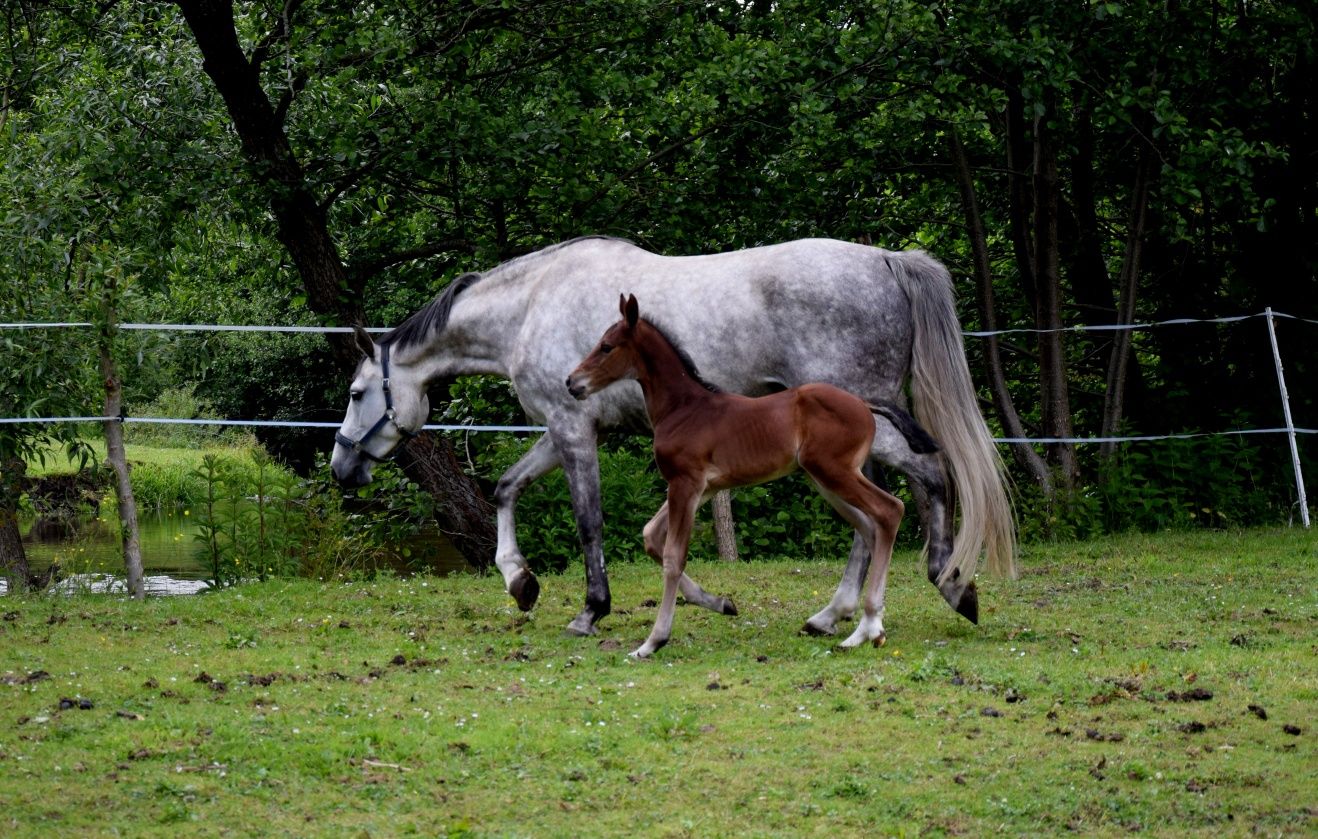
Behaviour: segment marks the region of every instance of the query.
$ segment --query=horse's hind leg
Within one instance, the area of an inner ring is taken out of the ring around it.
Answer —
[[[709,594],[684,572],[679,580],[679,589],[683,597],[689,602],[718,613],[733,616],[738,614],[735,604],[727,597]],[[663,549],[668,530],[668,504],[666,501],[642,531],[646,553],[662,566],[663,562]]]
[[[837,630],[837,622],[851,617],[860,601],[861,589],[869,569],[872,549],[870,541],[860,529],[856,529],[848,561],[838,588],[827,606],[808,619],[800,631],[812,635],[834,635]],[[864,474],[871,480],[876,482],[877,467],[873,461],[868,460],[864,466]],[[843,517],[854,525],[854,521],[844,513]]]
[[[918,453],[913,451],[908,441],[886,418],[879,416],[876,420],[876,435],[871,449],[874,457],[906,474],[926,539],[926,553],[928,577],[938,588],[947,603],[974,624],[978,619],[977,591],[973,579],[962,579],[958,576],[939,581],[952,553],[954,526],[954,509],[949,480],[937,453]]]
[[[534,606],[539,594],[539,583],[529,568],[517,545],[515,518],[515,506],[520,496],[530,484],[561,464],[549,436],[543,434],[526,453],[500,477],[494,493],[497,509],[497,527],[498,543],[494,561],[504,580],[505,588],[513,597],[522,611],[528,611]]]

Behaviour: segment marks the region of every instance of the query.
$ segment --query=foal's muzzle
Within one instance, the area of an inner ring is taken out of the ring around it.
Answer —
[[[575,377],[571,376],[566,381],[566,385],[568,390],[573,397],[578,400],[585,400],[590,394],[589,387],[583,382],[574,382]]]

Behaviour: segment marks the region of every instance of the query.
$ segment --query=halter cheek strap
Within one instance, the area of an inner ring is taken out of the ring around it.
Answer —
[[[396,423],[391,390],[389,365],[390,345],[384,344],[380,346],[382,353],[382,386],[386,407],[384,414],[357,440],[352,440],[340,431],[335,433],[335,441],[356,453],[378,463],[390,461],[395,457],[403,439],[382,456],[377,456],[365,449],[365,444],[387,424],[393,423],[396,429],[404,439],[416,438],[417,434],[406,429]]]

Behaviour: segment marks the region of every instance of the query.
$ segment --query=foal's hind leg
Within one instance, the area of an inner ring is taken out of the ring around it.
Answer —
[[[949,478],[937,453],[916,453],[905,437],[884,418],[876,416],[876,434],[871,451],[877,459],[908,475],[908,485],[915,500],[926,542],[928,578],[936,585],[947,603],[974,624],[978,621],[977,592],[973,578],[961,579],[959,575],[939,582],[952,553],[954,526],[954,509]]]
[[[871,641],[877,645],[884,643],[885,634],[882,622],[886,592],[887,574],[898,527],[903,514],[903,502],[869,482],[858,472],[846,475],[812,473],[821,493],[864,537],[872,553],[873,561],[866,588],[864,614],[852,634],[840,644],[848,649]]]
[[[834,635],[837,630],[837,622],[851,617],[854,613],[860,598],[861,590],[870,566],[872,545],[861,529],[856,528],[848,561],[839,586],[828,605],[807,620],[800,631],[812,635]],[[876,483],[877,467],[873,460],[867,460],[863,468],[865,476]],[[854,520],[843,513],[844,518],[855,527]]]
[[[725,615],[734,616],[738,614],[735,604],[727,597],[709,594],[684,572],[679,580],[679,589],[682,595],[688,602]],[[662,566],[663,562],[663,549],[668,531],[668,504],[666,501],[642,531],[646,553]],[[701,504],[708,500],[702,499]]]

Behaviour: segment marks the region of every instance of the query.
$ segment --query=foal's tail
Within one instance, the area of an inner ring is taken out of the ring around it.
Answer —
[[[914,416],[941,445],[960,517],[951,557],[937,582],[941,583],[959,570],[963,580],[974,574],[982,550],[990,572],[1016,577],[1016,540],[1014,516],[1008,493],[1005,467],[979,411],[955,308],[952,281],[947,268],[920,250],[886,254],[888,265],[912,306],[913,342],[911,363]]]

